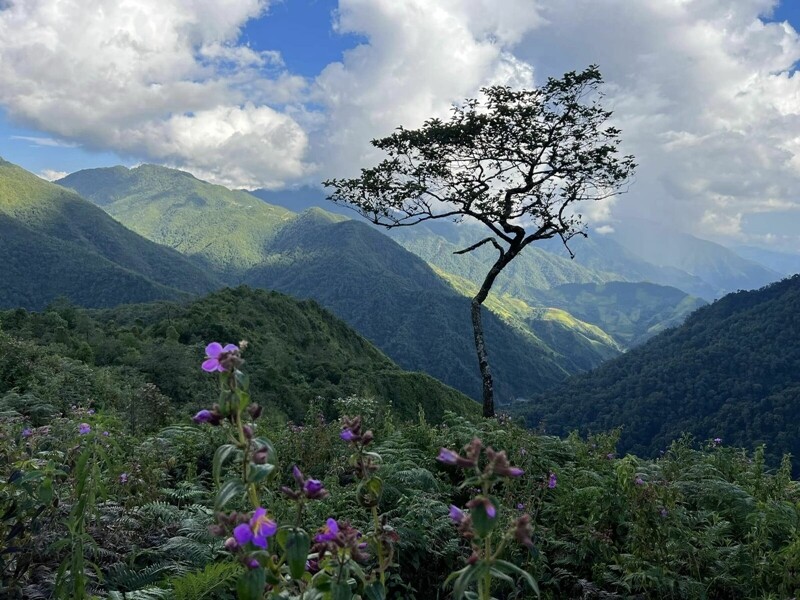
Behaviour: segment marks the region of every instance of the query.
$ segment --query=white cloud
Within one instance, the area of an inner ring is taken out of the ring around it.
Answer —
[[[607,104],[615,110],[615,123],[623,129],[624,151],[634,153],[640,165],[633,188],[615,203],[580,208],[595,225],[635,215],[664,220],[699,234],[752,239],[747,215],[800,209],[800,75],[790,70],[800,59],[800,35],[787,24],[763,22],[777,0],[504,0],[501,10],[496,0],[340,0],[336,26],[341,33],[358,33],[367,40],[327,67],[312,81],[287,71],[278,52],[257,52],[237,41],[239,28],[268,9],[267,0],[96,0],[91,11],[82,0],[14,0],[0,14],[0,103],[12,117],[59,140],[73,140],[90,149],[111,149],[137,159],[172,164],[213,180],[238,186],[274,186],[352,174],[377,159],[368,140],[391,133],[398,124],[413,128],[432,116],[446,116],[452,103],[474,95],[481,86],[499,82],[522,86],[597,62],[606,79]]]
[[[69,174],[67,172],[49,169],[43,169],[39,174],[40,177],[49,181],[55,181],[65,177]]]
[[[12,135],[9,139],[14,140],[26,141],[35,146],[52,147],[76,147],[77,144],[49,137],[33,136],[26,136]]]
[[[0,14],[0,103],[14,120],[64,139],[78,140],[89,149],[113,150],[121,154],[198,171],[215,180],[242,185],[275,185],[303,175],[308,167],[304,162],[306,135],[292,118],[267,106],[261,96],[251,96],[253,82],[281,78],[282,63],[278,52],[257,52],[236,43],[241,26],[267,9],[266,0],[101,0],[88,4],[80,0],[14,0]]]

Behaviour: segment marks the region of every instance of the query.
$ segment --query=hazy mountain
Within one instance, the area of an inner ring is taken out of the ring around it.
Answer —
[[[643,220],[630,220],[615,225],[611,238],[642,259],[656,266],[677,269],[699,278],[716,290],[715,297],[734,291],[759,288],[780,278],[780,274],[759,264],[741,257],[732,251],[718,244],[683,233],[677,232],[667,226]]]
[[[0,306],[40,309],[57,297],[64,296],[85,306],[98,307],[163,298],[175,298],[208,291],[217,285],[214,279],[177,252],[154,243],[128,230],[95,206],[72,192],[44,180],[13,164],[0,160],[0,251],[4,258],[3,275],[0,279]]]
[[[622,426],[621,449],[639,454],[655,455],[684,432],[706,439],[720,437],[725,444],[748,447],[766,444],[773,458],[783,452],[800,453],[800,438],[796,425],[800,415],[800,275],[757,290],[734,293],[696,311],[679,327],[664,332],[644,344],[586,374],[573,377],[564,385],[516,406],[533,427],[543,422],[550,433],[561,434],[572,430],[599,431]]]
[[[788,276],[800,273],[800,255],[796,254],[773,251],[751,246],[738,246],[733,248],[736,253],[747,259],[761,264],[783,275]]]

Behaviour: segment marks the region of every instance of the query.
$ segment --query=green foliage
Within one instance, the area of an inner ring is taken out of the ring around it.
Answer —
[[[562,388],[517,404],[514,408],[532,427],[544,423],[548,431],[560,435],[578,427],[584,431],[602,431],[622,426],[621,449],[653,457],[686,432],[702,439],[721,438],[724,444],[752,448],[766,443],[770,464],[777,465],[783,452],[800,457],[800,440],[794,427],[800,416],[796,375],[800,370],[800,330],[796,316],[800,310],[800,277],[796,276],[756,291],[732,294],[692,314],[682,326],[666,331],[647,343],[585,375],[575,377]]]

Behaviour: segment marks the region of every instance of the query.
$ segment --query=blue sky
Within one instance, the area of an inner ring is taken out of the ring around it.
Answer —
[[[376,157],[368,142],[402,125],[414,127],[430,116],[446,116],[452,103],[474,95],[489,82],[529,87],[547,77],[598,62],[608,84],[607,99],[619,120],[626,146],[640,162],[635,188],[622,199],[589,212],[597,224],[631,216],[664,219],[682,229],[732,243],[757,244],[800,251],[800,237],[784,224],[800,221],[800,75],[792,76],[800,60],[800,1],[782,0],[771,16],[760,13],[770,0],[641,0],[624,6],[616,0],[505,0],[500,12],[495,0],[233,0],[222,3],[169,0],[96,0],[89,9],[83,0],[9,0],[0,11],[0,156],[48,178],[85,168],[152,162],[186,169],[203,178],[234,187],[288,187],[317,183],[326,177],[347,175]]]

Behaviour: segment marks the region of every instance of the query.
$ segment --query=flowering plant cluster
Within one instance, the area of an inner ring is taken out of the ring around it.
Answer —
[[[220,385],[219,401],[195,414],[193,419],[195,423],[228,428],[229,442],[216,449],[211,471],[218,488],[215,503],[216,521],[209,529],[214,535],[225,538],[224,548],[246,568],[236,585],[239,600],[260,600],[264,598],[350,598],[357,592],[376,600],[386,598],[386,571],[392,563],[393,532],[380,517],[377,510],[383,484],[376,474],[381,456],[367,449],[374,437],[371,431],[362,431],[361,418],[344,418],[340,437],[354,450],[349,462],[360,483],[358,489],[359,503],[372,512],[376,531],[366,536],[348,523],[329,518],[313,538],[301,527],[306,503],[323,499],[329,495],[321,481],[306,477],[296,464],[292,469],[293,487],[282,485],[279,492],[296,506],[294,524],[279,525],[261,501],[262,487],[276,477],[276,455],[271,441],[256,434],[256,420],[262,415],[262,408],[250,400],[248,376],[241,370],[246,342],[225,345],[215,342],[207,345],[202,370],[218,374]],[[227,511],[226,506],[246,500],[251,504],[251,511]],[[372,559],[367,550],[374,549],[376,567],[371,571],[362,567]],[[231,472],[231,467],[238,475],[222,481],[223,471]]]
[[[445,583],[453,583],[456,598],[472,597],[482,600],[491,600],[492,578],[499,577],[508,581],[518,576],[538,595],[538,585],[531,575],[516,564],[500,558],[508,543],[514,541],[528,548],[533,548],[531,518],[528,514],[522,514],[512,521],[511,527],[504,531],[498,530],[500,503],[492,494],[492,489],[506,478],[518,478],[523,476],[523,470],[510,464],[505,451],[496,451],[491,447],[484,448],[482,441],[476,437],[459,453],[447,448],[441,448],[437,460],[443,464],[464,470],[465,477],[459,489],[472,489],[478,492],[466,504],[466,511],[451,504],[449,516],[457,524],[459,533],[469,542],[471,550],[466,566],[450,575]],[[548,479],[548,488],[556,487],[556,475],[552,473]],[[474,584],[477,588],[477,593],[468,591]]]

